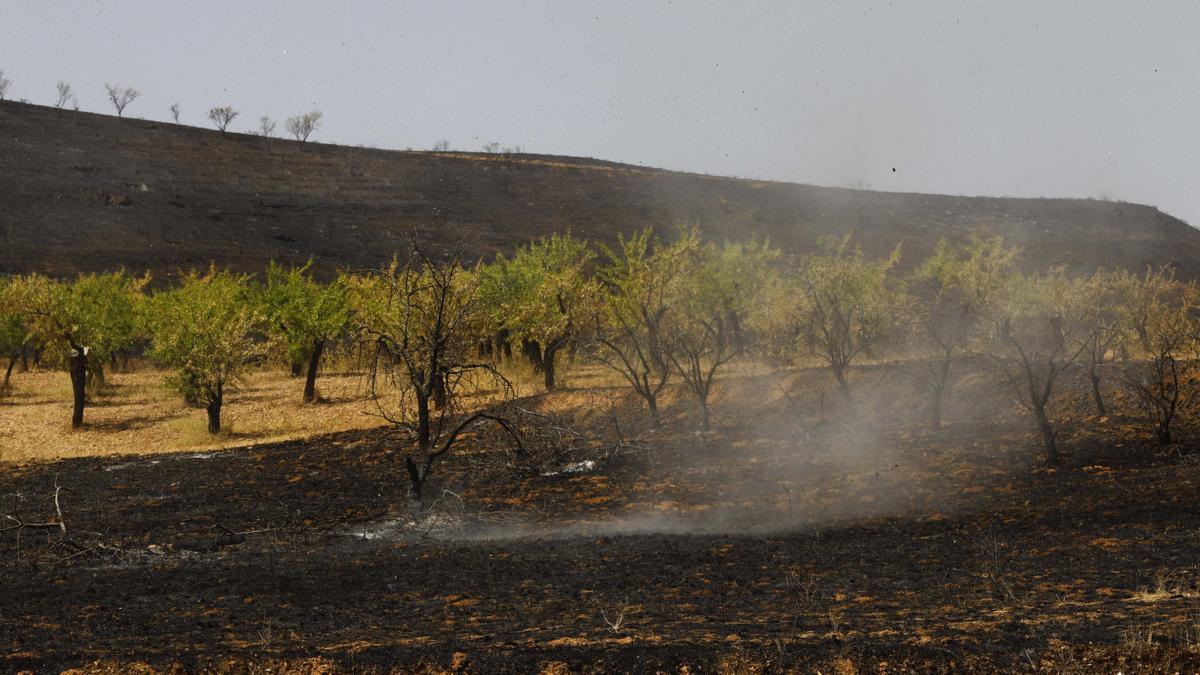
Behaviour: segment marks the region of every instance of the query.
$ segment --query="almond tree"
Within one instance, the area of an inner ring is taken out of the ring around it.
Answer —
[[[258,133],[265,138],[273,137],[276,129],[276,122],[268,116],[264,116],[260,118],[259,125],[259,129]]]
[[[913,315],[919,351],[924,352],[920,364],[908,372],[928,388],[930,399],[930,423],[934,431],[942,429],[942,403],[949,388],[952,365],[969,347],[983,319],[999,299],[1012,272],[1016,249],[1005,247],[1000,237],[990,239],[976,239],[969,246],[957,247],[944,240],[939,241],[933,254],[922,263],[913,274],[908,285],[911,294]]]
[[[20,357],[26,341],[26,328],[18,310],[13,285],[4,279],[0,279],[0,356],[8,356],[8,362],[3,379],[0,383],[0,394],[9,389],[11,375],[17,361]]]
[[[1128,282],[1137,280],[1124,271],[1110,272],[1099,270],[1082,284],[1084,313],[1083,317],[1086,347],[1083,360],[1091,386],[1092,398],[1097,414],[1103,416],[1108,413],[1102,392],[1102,368],[1116,349],[1124,345],[1127,337],[1126,312],[1122,288],[1127,288]]]
[[[599,361],[625,378],[644,401],[654,420],[658,420],[658,397],[668,384],[673,369],[667,350],[665,335],[667,313],[671,310],[671,285],[684,267],[691,244],[683,238],[679,244],[665,245],[648,228],[628,238],[620,234],[617,249],[601,246],[608,261],[597,273],[603,288],[600,307],[593,322],[592,352]]]
[[[578,339],[594,312],[599,293],[599,284],[587,276],[595,257],[587,242],[575,238],[568,233],[539,239],[519,248],[511,260],[499,255],[493,264],[483,268],[480,289],[484,309],[494,328],[511,338],[533,346],[539,356],[538,362],[547,392],[558,387],[556,364],[558,352]]]
[[[1045,275],[1015,274],[991,313],[992,326],[990,355],[996,360],[1021,405],[1029,411],[1041,435],[1045,461],[1050,465],[1057,465],[1059,458],[1055,425],[1050,411],[1056,384],[1063,375],[1073,368],[1088,348],[1085,296],[1081,288],[1083,282],[1069,280],[1060,269]]]
[[[1185,284],[1178,281],[1172,269],[1164,267],[1149,271],[1140,279],[1128,275],[1120,285],[1123,298],[1121,303],[1134,357],[1123,364],[1122,375],[1125,385],[1152,414],[1155,421],[1155,438],[1160,445],[1172,443],[1172,424],[1176,417],[1185,381],[1184,372],[1189,365],[1186,357],[1195,352],[1200,329],[1200,291],[1194,282]]]
[[[8,91],[12,83],[11,79],[4,77],[4,71],[0,68],[0,101],[5,100]]]
[[[322,356],[329,344],[344,335],[350,327],[350,316],[345,287],[339,282],[323,285],[311,278],[311,262],[305,266],[285,269],[272,262],[267,271],[265,284],[260,298],[268,332],[283,344],[290,363],[307,362],[307,373],[302,401],[309,404],[317,399],[315,385]]]
[[[232,121],[240,114],[228,105],[223,107],[215,107],[211,109],[208,114],[209,118],[220,131],[223,135],[227,128]]]
[[[63,81],[58,81],[56,85],[57,95],[54,106],[60,111],[68,104],[72,102],[74,98],[72,90],[70,85]]]
[[[285,129],[295,137],[299,142],[306,142],[311,134],[320,126],[323,115],[320,111],[315,110],[305,114],[288,118],[285,122]]]
[[[835,242],[825,242],[825,252],[805,256],[785,288],[785,296],[790,295],[790,307],[779,313],[784,335],[795,337],[789,346],[796,355],[813,355],[828,364],[845,403],[854,404],[846,376],[850,367],[858,360],[899,337],[903,331],[908,317],[907,297],[899,283],[892,278],[891,271],[899,259],[899,247],[889,257],[876,261],[865,260],[860,247],[851,245],[850,237]]]
[[[122,271],[117,273],[82,275],[72,282],[60,282],[36,274],[17,279],[11,292],[30,335],[49,348],[51,358],[65,364],[71,379],[73,396],[72,427],[79,428],[83,425],[88,373],[102,374],[103,363],[117,351],[131,347],[136,333],[135,310],[148,277],[137,279]]]
[[[110,101],[114,107],[120,118],[123,114],[123,111],[131,102],[139,97],[141,93],[131,87],[126,87],[122,89],[120,85],[105,84],[106,93]]]
[[[479,421],[490,420],[508,429],[507,422],[491,405],[472,412],[465,411],[464,394],[484,384],[499,390],[502,398],[510,396],[511,386],[490,364],[472,358],[480,321],[479,274],[462,266],[463,248],[458,244],[442,255],[433,256],[414,242],[405,258],[397,258],[383,271],[362,275],[342,275],[360,339],[371,348],[370,391],[379,415],[409,435],[413,444],[400,451],[409,480],[410,508],[420,511],[426,484],[437,462],[449,452],[462,434]],[[435,405],[435,397],[442,397],[441,405]]]
[[[247,365],[263,353],[263,346],[257,337],[262,318],[257,305],[252,300],[249,278],[213,268],[202,276],[193,271],[184,277],[179,287],[156,293],[148,299],[141,315],[142,323],[151,340],[149,354],[155,360],[177,372],[167,382],[188,400],[193,400],[206,407],[208,432],[215,435],[221,431],[221,415],[227,391],[238,379]]]
[[[685,231],[679,245],[683,250],[683,266],[671,285],[671,311],[666,315],[664,335],[668,360],[700,407],[702,428],[707,431],[710,426],[709,401],[717,371],[736,357],[748,351],[752,345],[751,335],[746,330],[747,318],[763,289],[775,275],[772,266],[779,256],[779,251],[770,247],[766,242],[728,243],[719,248],[711,242],[701,242],[697,230]]]

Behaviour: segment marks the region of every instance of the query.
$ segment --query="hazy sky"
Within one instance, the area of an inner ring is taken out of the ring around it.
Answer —
[[[297,2],[0,0],[0,68],[13,82],[9,97],[50,104],[60,78],[74,86],[81,109],[108,112],[103,83],[130,84],[143,92],[126,115],[169,120],[168,106],[178,100],[184,122],[206,126],[209,107],[229,104],[242,113],[232,127],[248,131],[263,114],[279,119],[317,107],[326,117],[315,140],[393,148],[427,148],[445,137],[456,149],[475,150],[492,141],[537,152],[588,156],[690,171],[832,185],[867,184],[876,189],[977,195],[1096,196],[1150,203],[1200,226],[1200,2],[699,2]]]

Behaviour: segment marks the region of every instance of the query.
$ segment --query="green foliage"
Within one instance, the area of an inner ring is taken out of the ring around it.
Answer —
[[[672,369],[669,357],[665,323],[680,284],[686,283],[684,271],[698,260],[702,246],[698,232],[693,229],[684,229],[675,243],[665,245],[647,228],[629,238],[620,234],[616,250],[602,245],[602,250],[608,261],[597,273],[603,288],[601,305],[596,317],[594,354],[603,363],[622,375],[645,401],[652,415],[657,416],[657,398],[668,383]]]
[[[249,278],[213,268],[203,275],[193,272],[184,277],[179,287],[156,293],[146,300],[140,321],[151,339],[149,354],[155,360],[177,372],[168,382],[187,398],[209,405],[220,404],[225,388],[236,381],[248,363],[263,353],[264,348],[257,336],[263,317],[253,298]]]
[[[568,233],[539,239],[518,249],[511,260],[499,255],[495,262],[481,269],[480,299],[489,322],[496,330],[507,330],[512,338],[535,341],[544,346],[560,346],[577,335],[588,317],[592,314],[598,293],[598,284],[587,275],[596,256],[586,241],[577,239]]]
[[[310,272],[311,262],[303,267],[283,268],[272,262],[268,268],[265,283],[258,298],[268,334],[280,343],[290,363],[299,363],[311,357],[315,342],[333,340],[344,334],[350,326],[350,312],[345,288],[341,283],[321,284],[312,278]]]
[[[0,279],[0,357],[13,355],[19,351],[25,343],[27,333],[17,302],[14,284],[4,279]]]
[[[824,252],[803,257],[795,273],[789,278],[767,284],[766,301],[773,305],[760,320],[769,339],[768,353],[785,358],[807,355],[815,356],[830,366],[844,398],[852,401],[844,374],[853,362],[902,336],[911,315],[903,285],[890,274],[899,259],[899,247],[889,257],[876,261],[867,260],[858,246],[847,237],[839,241],[826,243]]]
[[[779,257],[779,252],[764,241],[728,243],[719,248],[713,242],[701,242],[696,231],[690,231],[680,240],[682,265],[670,284],[670,310],[664,317],[662,337],[669,362],[696,399],[701,408],[703,427],[708,428],[708,399],[717,370],[750,347],[752,337],[746,329],[747,319],[763,290],[777,275],[772,266]]]
[[[9,292],[28,329],[30,335],[64,358],[69,351],[86,351],[92,363],[100,363],[119,350],[131,348],[136,338],[136,309],[142,297],[142,291],[149,278],[136,278],[122,271],[114,273],[82,275],[72,282],[60,282],[38,275],[23,276],[13,282]]]

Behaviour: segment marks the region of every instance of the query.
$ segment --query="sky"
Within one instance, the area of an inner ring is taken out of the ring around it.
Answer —
[[[207,110],[228,104],[240,112],[230,129],[249,131],[264,114],[279,120],[317,108],[325,117],[313,140],[385,148],[427,149],[444,138],[456,149],[477,150],[492,142],[533,152],[585,156],[686,171],[815,184],[968,195],[1098,197],[1151,204],[1200,226],[1200,2],[1108,1],[684,2],[530,2],[174,1],[0,0],[0,71],[13,82],[8,97],[50,105],[59,79],[73,86],[81,110],[111,112],[103,84],[132,86],[143,92],[125,115],[168,121],[170,104],[179,102],[182,123],[208,125]]]

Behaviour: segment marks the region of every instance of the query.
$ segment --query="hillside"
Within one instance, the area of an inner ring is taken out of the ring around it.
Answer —
[[[1172,262],[1191,278],[1200,267],[1200,232],[1150,206],[1089,200],[984,198],[876,192],[705,176],[568,157],[389,151],[288,141],[168,124],[5,102],[0,103],[0,273],[43,272],[58,275],[124,266],[168,276],[179,269],[216,262],[243,270],[258,270],[267,260],[301,261],[314,256],[321,271],[378,264],[388,259],[410,231],[441,240],[468,234],[475,254],[488,255],[540,234],[565,230],[603,241],[649,224],[667,235],[683,223],[695,223],[715,239],[761,234],[791,253],[810,249],[819,237],[853,232],[869,253],[884,253],[901,240],[908,263],[925,254],[940,237],[962,238],[974,231],[997,233],[1022,246],[1025,265],[1067,264],[1080,271],[1100,265],[1140,268],[1149,263]]]

